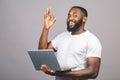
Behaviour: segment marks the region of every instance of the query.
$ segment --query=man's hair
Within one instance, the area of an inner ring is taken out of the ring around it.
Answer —
[[[86,9],[82,7],[78,6],[74,6],[70,9],[75,8],[77,8],[81,10],[86,17],[88,17],[88,13]]]

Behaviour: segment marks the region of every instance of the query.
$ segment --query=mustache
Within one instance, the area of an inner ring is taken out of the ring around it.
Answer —
[[[72,20],[68,20],[70,21],[67,21],[67,23],[74,22],[74,23],[76,22]]]

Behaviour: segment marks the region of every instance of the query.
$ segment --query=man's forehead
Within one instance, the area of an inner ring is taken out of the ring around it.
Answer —
[[[71,8],[69,12],[70,13],[81,13],[81,10],[77,8]]]

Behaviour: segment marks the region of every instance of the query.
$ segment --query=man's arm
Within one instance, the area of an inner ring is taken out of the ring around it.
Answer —
[[[47,8],[47,10],[44,15],[44,25],[42,33],[40,38],[39,43],[38,49],[53,49],[53,47],[51,43],[48,43],[48,35],[50,27],[55,23],[56,19],[51,13],[51,12],[50,8]]]
[[[60,71],[62,72],[58,71],[55,71],[49,68],[45,65],[41,66],[41,69],[46,73],[50,75],[59,76],[69,77],[73,77],[86,78],[92,78],[90,79],[95,78],[96,78],[98,74],[100,66],[100,63],[101,59],[96,57],[90,57],[86,59],[87,63],[86,68],[81,70],[74,71],[64,72]]]
[[[87,67],[84,69],[76,71],[65,72],[61,73],[63,72],[56,72],[56,74],[54,75],[60,76],[64,76],[68,77],[66,76],[70,77],[74,77],[87,78],[96,78],[98,74],[100,65],[100,58],[90,57],[92,58],[87,58]]]

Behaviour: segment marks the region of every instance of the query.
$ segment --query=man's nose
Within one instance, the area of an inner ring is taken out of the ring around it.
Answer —
[[[71,16],[67,19],[69,20],[73,20],[73,17]]]

